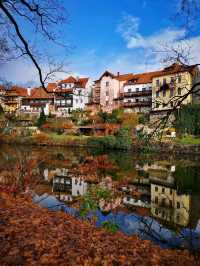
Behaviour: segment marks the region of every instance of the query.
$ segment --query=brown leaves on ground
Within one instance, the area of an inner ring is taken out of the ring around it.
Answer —
[[[34,265],[71,266],[78,265],[91,266],[112,266],[126,265],[137,266],[150,265],[154,266],[158,265],[181,266],[200,265],[187,251],[163,250],[159,247],[154,245],[149,241],[143,241],[135,236],[129,237],[119,232],[114,234],[108,233],[99,229],[85,221],[77,220],[66,214],[61,212],[52,212],[33,204],[29,199],[21,198],[14,199],[1,193],[0,198],[0,265],[10,266],[25,265],[30,266]]]

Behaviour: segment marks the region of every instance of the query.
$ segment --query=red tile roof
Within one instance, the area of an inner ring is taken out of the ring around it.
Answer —
[[[77,81],[77,79],[72,76],[69,76],[69,77],[63,80],[62,80],[58,83],[59,85],[62,84],[72,83],[76,83]]]
[[[16,86],[12,86],[11,88],[6,90],[5,96],[13,96],[18,97],[16,96],[21,97],[26,97],[28,95],[27,90],[26,88]]]
[[[31,95],[26,98],[35,99],[50,99],[54,98],[54,97],[53,93],[47,93],[44,89],[40,87],[41,88],[35,88],[31,90]]]
[[[161,76],[173,74],[185,72],[190,72],[194,70],[197,66],[198,65],[186,65],[179,63],[175,63],[173,64],[168,67],[167,67],[160,71],[159,72],[155,77],[159,77]]]
[[[150,83],[152,82],[152,78],[160,74],[163,71],[155,71],[153,72],[149,72],[137,74],[132,75],[131,79],[128,80],[125,84],[125,85],[132,84],[145,84]]]
[[[57,87],[57,83],[48,83],[47,88],[47,89],[49,92],[53,92],[56,88]]]

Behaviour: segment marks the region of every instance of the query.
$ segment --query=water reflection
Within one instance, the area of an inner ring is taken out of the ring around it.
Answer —
[[[192,245],[200,246],[200,242],[199,238],[200,232],[200,173],[199,158],[182,158],[164,157],[157,155],[146,157],[137,156],[133,154],[111,153],[102,156],[85,149],[66,149],[32,148],[31,150],[25,147],[15,149],[8,146],[2,146],[0,154],[0,185],[5,184],[9,184],[13,182],[12,170],[15,171],[15,167],[18,161],[28,157],[38,159],[38,164],[35,171],[39,177],[37,184],[34,188],[34,201],[52,209],[61,209],[77,216],[78,201],[87,193],[94,184],[100,187],[106,188],[114,193],[115,199],[108,203],[101,203],[103,208],[107,211],[107,216],[100,211],[96,211],[97,225],[100,226],[104,220],[108,220],[117,223],[120,229],[127,234],[139,234],[141,238],[153,240],[161,245],[165,245],[170,242],[173,246],[188,246],[183,240],[194,234],[191,240],[199,243],[192,243]],[[11,181],[7,183],[7,178],[10,174],[12,177]]]

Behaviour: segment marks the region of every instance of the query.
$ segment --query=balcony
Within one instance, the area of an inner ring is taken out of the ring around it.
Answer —
[[[139,101],[137,102],[124,102],[123,105],[125,107],[151,107],[152,103],[151,101]]]
[[[134,92],[126,92],[123,94],[124,98],[132,97],[145,96],[151,96],[152,95],[152,91],[150,90],[146,91]]]

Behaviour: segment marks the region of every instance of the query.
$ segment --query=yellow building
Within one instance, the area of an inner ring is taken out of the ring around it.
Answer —
[[[158,74],[153,76],[152,83],[152,115],[161,114],[165,114],[167,111],[179,106],[179,102],[182,98],[182,96],[187,94],[191,89],[194,82],[199,74],[199,70],[196,64],[190,66],[184,65],[177,61],[177,62],[168,67],[164,68],[163,70],[158,72]],[[193,103],[196,99],[194,94],[189,94],[182,102],[181,104],[185,105]]]

